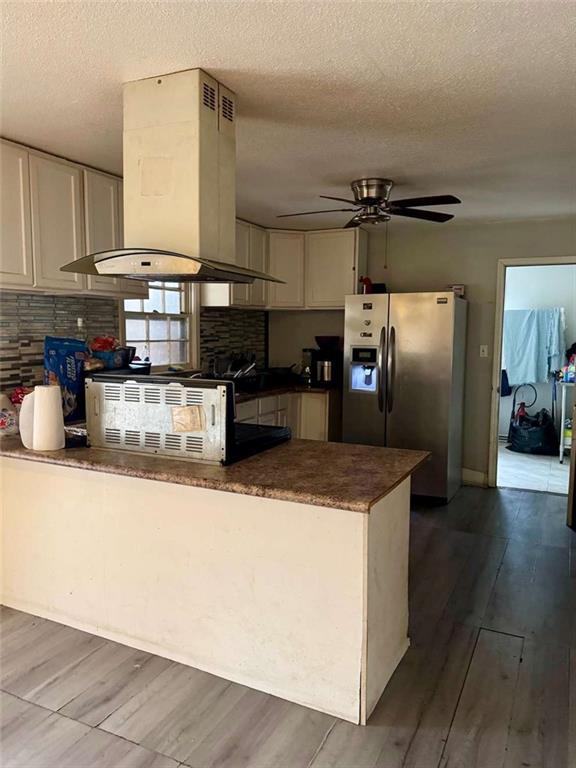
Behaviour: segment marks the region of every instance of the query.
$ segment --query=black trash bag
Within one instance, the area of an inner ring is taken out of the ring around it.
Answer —
[[[559,450],[559,440],[554,422],[549,411],[542,408],[535,416],[525,415],[522,419],[511,422],[508,437],[508,449],[515,452],[542,455],[557,455]]]

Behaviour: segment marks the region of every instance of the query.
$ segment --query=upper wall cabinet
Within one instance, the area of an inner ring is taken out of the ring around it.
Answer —
[[[251,284],[202,284],[201,289],[201,300],[202,306],[211,307],[231,307],[264,308],[266,304],[267,292],[267,284],[263,281],[257,280]],[[241,266],[263,272],[267,272],[267,236],[266,231],[259,227],[240,220],[236,220],[235,258],[234,263]]]
[[[303,232],[269,231],[269,274],[284,281],[284,283],[269,283],[269,298],[268,307],[273,308],[304,308],[304,273],[305,237]]]
[[[123,186],[119,179],[96,171],[84,169],[84,205],[86,248],[87,254],[123,247],[123,218],[122,214],[123,202],[122,198]],[[109,295],[117,295],[146,298],[148,294],[147,284],[136,280],[98,276],[87,276],[87,284],[89,291]]]
[[[358,292],[358,284],[360,277],[366,274],[367,260],[367,237],[364,230],[352,229],[319,231],[306,233],[305,303],[308,308],[344,308],[344,296]]]
[[[235,229],[235,264],[242,267],[249,268],[251,226],[247,223],[242,221],[236,220]],[[249,303],[249,296],[250,284],[245,284],[237,283],[231,285],[231,294],[232,304],[239,306],[247,306]]]
[[[0,288],[40,292],[98,294],[119,298],[124,296],[147,297],[148,285],[141,281],[81,275],[59,271],[62,265],[90,253],[123,246],[122,181],[114,176],[84,168],[64,160],[3,140],[0,144],[0,185],[1,207],[0,248]]]
[[[34,281],[31,239],[31,229],[29,195],[28,151],[2,141],[0,145],[0,189],[1,205],[0,214],[1,218],[0,237],[0,284],[19,286],[32,286]]]
[[[250,231],[249,257],[248,264],[249,268],[261,272],[268,273],[268,252],[267,235],[266,231],[258,227],[251,226]],[[249,302],[252,307],[265,307],[267,300],[267,291],[269,283],[261,280],[255,280],[250,287]]]
[[[85,284],[83,276],[75,273],[60,272],[60,268],[63,264],[81,258],[85,252],[83,240],[83,216],[81,182],[82,183],[81,171],[78,167],[42,156],[29,154],[33,250],[35,270],[35,285],[41,288],[66,289],[74,288],[83,289]]]
[[[90,170],[84,170],[84,203],[85,219],[86,253],[92,253],[119,248],[121,240],[121,235],[119,215],[120,210],[119,197],[119,180],[101,173]],[[108,292],[112,286],[114,290],[119,290],[119,278],[115,278],[96,276],[88,276],[87,281],[90,290]]]

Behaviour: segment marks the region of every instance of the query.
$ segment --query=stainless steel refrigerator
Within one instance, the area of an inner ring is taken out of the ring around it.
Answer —
[[[343,438],[345,442],[429,450],[432,458],[413,476],[412,493],[449,500],[461,485],[462,426],[467,302],[450,292],[440,293],[372,294],[347,296],[345,306],[344,390],[343,395]]]

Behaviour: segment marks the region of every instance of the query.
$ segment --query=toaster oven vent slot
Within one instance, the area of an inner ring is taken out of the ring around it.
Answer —
[[[133,430],[126,430],[124,436],[124,444],[131,446],[140,446],[140,432]]]
[[[181,450],[182,437],[180,435],[170,434],[166,434],[164,441],[164,448],[171,450]]]
[[[216,109],[216,92],[214,88],[207,83],[203,82],[203,104],[214,112]]]
[[[124,386],[124,398],[125,402],[140,402],[140,391],[139,387],[131,386]]]
[[[222,97],[221,108],[222,116],[231,122],[235,121],[234,120],[234,103],[231,99],[224,95]]]
[[[179,389],[166,389],[164,395],[164,400],[167,405],[182,405],[182,391],[179,387]]]
[[[121,433],[120,429],[106,428],[105,433],[105,438],[107,443],[117,444],[121,444]]]
[[[117,384],[106,384],[104,388],[104,399],[107,401],[121,401],[121,386]]]
[[[203,446],[203,438],[200,436],[186,436],[186,452],[202,452]]]
[[[159,433],[149,432],[145,432],[144,443],[145,447],[150,448],[160,448],[161,442],[161,438]]]
[[[144,402],[148,404],[160,404],[161,400],[161,392],[159,388],[145,387],[144,390]]]
[[[188,389],[186,392],[186,405],[200,404],[204,403],[203,402],[203,391],[200,389]]]

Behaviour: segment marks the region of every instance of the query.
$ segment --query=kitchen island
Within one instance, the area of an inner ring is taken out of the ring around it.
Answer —
[[[26,451],[15,437],[0,442],[2,493],[2,603],[197,667],[208,672],[354,722],[364,724],[408,646],[408,556],[410,475],[427,459],[427,453],[344,444],[294,440],[228,467],[223,467],[107,450],[81,448],[42,453]]]

